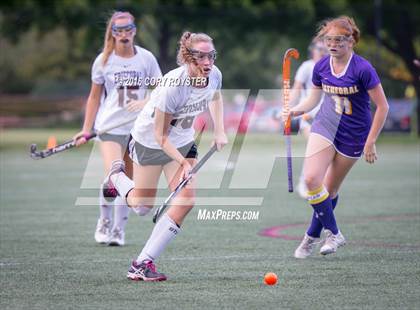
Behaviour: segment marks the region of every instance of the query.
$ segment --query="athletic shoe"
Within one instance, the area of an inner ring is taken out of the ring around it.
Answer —
[[[124,172],[125,170],[125,166],[124,161],[120,160],[117,160],[113,161],[112,166],[101,187],[103,194],[104,198],[109,202],[110,202],[114,201],[118,194],[118,192],[113,183],[111,180],[111,176],[120,172]]]
[[[302,259],[306,258],[312,254],[314,249],[317,244],[319,244],[319,238],[315,238],[310,236],[305,233],[305,235],[299,246],[297,248],[294,253],[294,257],[297,258]]]
[[[324,231],[326,237],[324,245],[322,246],[320,250],[320,254],[325,255],[335,253],[339,247],[345,245],[346,241],[344,237],[339,230],[335,236],[330,230],[326,229]]]
[[[133,261],[129,270],[127,274],[127,278],[136,281],[164,281],[168,278],[163,274],[158,272],[153,262],[149,260],[144,260],[143,262],[139,264],[135,261]]]
[[[121,246],[125,245],[125,235],[124,231],[119,228],[120,227],[115,227],[111,232],[110,240],[109,241],[108,245],[111,246]]]
[[[109,242],[110,238],[111,221],[108,219],[98,219],[94,237],[95,237],[96,242],[101,244],[105,244]]]

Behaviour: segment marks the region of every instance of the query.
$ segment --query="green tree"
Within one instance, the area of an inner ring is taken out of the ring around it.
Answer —
[[[416,109],[417,119],[417,133],[420,137],[420,68],[416,67],[413,61],[420,58],[420,32],[418,31],[420,24],[420,3],[417,1],[376,0],[367,3],[358,1],[354,2],[350,2],[349,6],[352,10],[355,17],[360,21],[363,28],[369,35],[377,39],[379,45],[384,47],[394,55],[402,60],[411,76],[409,78],[416,91],[417,99],[417,105]]]
[[[289,47],[297,47],[301,52],[303,61],[308,41],[316,33],[317,24],[325,18],[346,14],[353,16],[361,28],[363,42],[359,47],[368,46],[375,41],[394,55],[392,60],[388,55],[376,64],[385,70],[401,59],[410,74],[410,79],[416,90],[418,99],[420,92],[419,69],[413,65],[413,59],[418,58],[420,45],[419,33],[415,27],[420,25],[420,4],[415,1],[407,1],[401,4],[395,0],[376,0],[368,2],[341,0],[303,0],[297,1],[279,0],[210,1],[202,0],[118,0],[114,1],[88,0],[64,0],[60,1],[21,0],[0,2],[0,34],[12,42],[18,42],[24,34],[35,30],[40,37],[56,35],[58,29],[66,33],[64,57],[57,57],[55,62],[48,58],[48,66],[41,64],[31,71],[36,72],[38,68],[44,68],[44,74],[56,77],[60,74],[68,80],[88,76],[91,62],[102,46],[106,20],[114,10],[129,10],[136,16],[140,27],[138,33],[140,44],[153,51],[157,56],[163,71],[166,72],[176,66],[175,60],[177,41],[184,30],[207,32],[213,37],[220,56],[216,63],[224,73],[224,86],[228,88],[250,88],[255,91],[262,88],[274,88],[279,87],[277,78],[280,73],[282,53]],[[2,69],[1,79],[11,76],[19,77],[21,85],[25,84],[25,78],[17,73],[12,62],[2,61],[6,65]],[[403,88],[402,82],[386,84],[394,90]],[[31,81],[44,77],[38,74],[25,77]],[[420,119],[420,104],[417,104],[417,118]],[[420,135],[420,120],[417,130]]]

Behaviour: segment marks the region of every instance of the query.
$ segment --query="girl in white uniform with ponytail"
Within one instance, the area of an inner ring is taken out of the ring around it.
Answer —
[[[134,17],[128,12],[115,12],[108,21],[103,52],[98,55],[92,67],[92,85],[87,103],[83,128],[74,138],[78,146],[87,142],[85,138],[93,129],[98,130],[127,123],[99,136],[101,152],[104,164],[105,174],[109,173],[113,161],[119,159],[125,159],[128,174],[132,176],[132,165],[128,155],[124,155],[126,150],[130,131],[139,112],[146,102],[146,93],[148,87],[144,81],[148,78],[160,78],[162,74],[156,59],[151,52],[134,44],[136,29]],[[100,213],[94,236],[97,243],[115,245],[125,245],[125,226],[128,219],[129,208],[123,198],[106,197],[101,189],[99,197]],[[114,205],[114,218],[112,221],[112,211]],[[132,119],[131,123],[126,122]]]
[[[211,38],[207,34],[185,32],[180,39],[180,47],[177,58],[180,67],[166,74],[151,95],[150,99],[140,114],[131,133],[132,139],[129,144],[129,154],[134,163],[133,181],[127,177],[123,160],[115,161],[108,176],[107,191],[117,190],[119,196],[127,200],[128,205],[139,215],[146,215],[153,208],[159,177],[163,171],[172,192],[182,179],[186,178],[197,161],[197,150],[194,140],[193,120],[195,116],[209,109],[214,125],[214,141],[219,151],[227,142],[223,122],[223,101],[220,93],[222,78],[222,74],[214,64],[216,52]],[[132,280],[159,281],[166,280],[166,276],[156,270],[154,263],[169,243],[180,233],[183,220],[195,204],[195,182],[193,178],[190,184],[176,196],[167,212],[160,218],[139,255],[131,264],[127,277]]]

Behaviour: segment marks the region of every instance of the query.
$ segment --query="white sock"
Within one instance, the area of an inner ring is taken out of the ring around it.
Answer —
[[[155,226],[146,244],[137,259],[137,263],[140,263],[145,260],[151,260],[153,261],[157,259],[166,247],[175,237],[181,230],[169,216],[165,213],[159,220]]]
[[[121,197],[126,198],[129,191],[134,188],[134,181],[127,177],[127,175],[123,172],[119,172],[119,173],[112,175],[111,180],[118,192]]]
[[[103,195],[103,193],[102,189],[100,189],[99,194],[99,200],[100,218],[101,220],[106,219],[111,220],[112,216],[113,204],[106,201]]]
[[[119,196],[117,196],[114,202],[114,221],[113,230],[117,227],[123,231],[125,230],[125,227],[128,220],[128,215],[130,210],[126,203],[125,198],[123,198]]]
[[[299,182],[304,184],[305,180],[304,181],[305,178],[303,172],[304,171],[302,171],[299,178]]]

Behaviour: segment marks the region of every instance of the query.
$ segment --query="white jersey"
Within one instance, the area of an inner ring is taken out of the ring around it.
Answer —
[[[211,71],[207,86],[203,88],[199,88],[188,85],[184,85],[172,86],[167,84],[173,81],[184,81],[188,79],[188,66],[182,66],[171,71],[164,76],[162,80],[167,81],[164,85],[159,86],[152,92],[151,97],[137,119],[131,132],[134,140],[149,148],[156,149],[161,149],[154,136],[154,113],[156,109],[173,115],[169,135],[169,140],[174,146],[178,148],[183,146],[194,140],[194,131],[193,126],[194,118],[199,114],[207,110],[210,102],[212,101],[216,91],[221,89],[222,79],[222,75],[219,69],[214,65]]]
[[[139,112],[128,112],[125,107],[130,100],[141,100],[145,98],[148,86],[143,82],[146,78],[163,76],[156,59],[151,52],[135,45],[136,53],[133,57],[127,58],[120,57],[113,52],[111,53],[104,67],[102,60],[103,52],[98,56],[94,62],[92,69],[92,74],[91,79],[93,83],[103,85],[104,89],[101,99],[101,102],[96,117],[94,126],[95,130],[102,130],[120,124],[133,118],[133,122],[107,132],[111,134],[122,135],[128,134],[133,126],[134,120]]]
[[[295,81],[297,81],[303,84],[305,89],[301,89],[301,95],[299,99],[299,101],[300,101],[307,97],[311,88],[315,88],[312,82],[312,77],[313,71],[315,64],[316,64],[314,60],[310,59],[302,63],[298,69],[295,76]],[[320,102],[321,103],[323,98],[322,97],[320,101],[318,104],[314,109],[307,113],[313,118],[319,110],[320,106]]]

